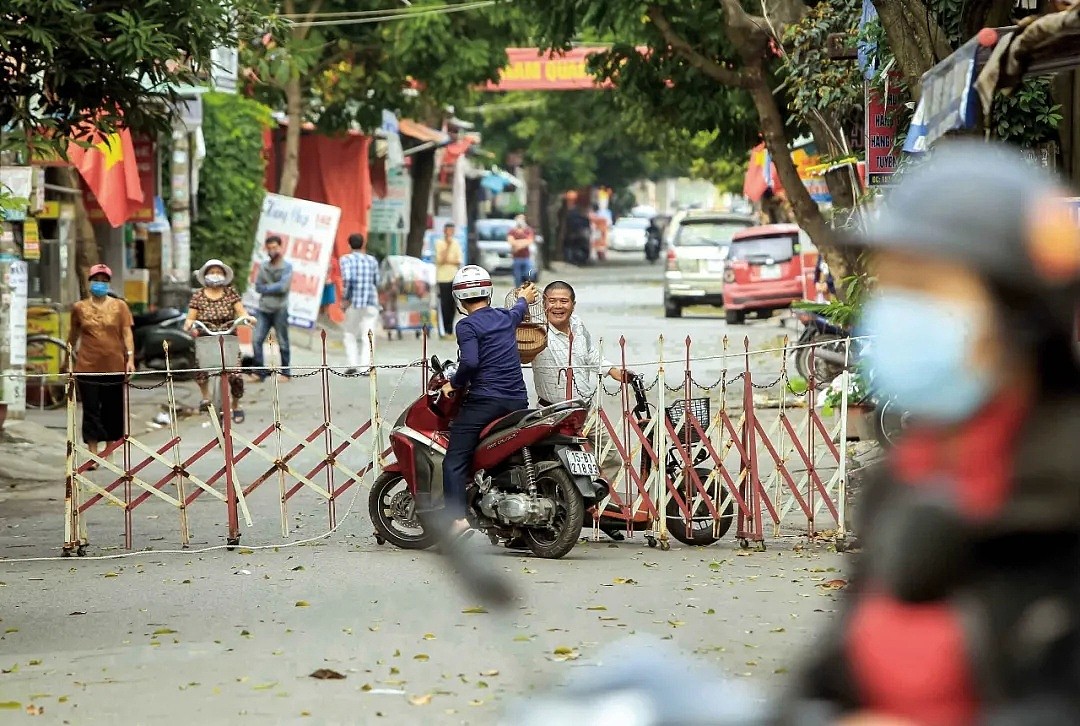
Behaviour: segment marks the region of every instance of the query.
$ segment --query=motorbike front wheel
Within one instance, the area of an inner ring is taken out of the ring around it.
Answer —
[[[584,500],[582,495],[568,473],[563,468],[553,468],[539,476],[536,483],[540,494],[555,500],[557,511],[551,528],[528,528],[523,535],[527,545],[534,555],[547,559],[558,559],[569,553],[578,541],[584,521]]]
[[[415,501],[403,476],[397,472],[384,472],[375,482],[369,494],[369,514],[377,535],[399,548],[419,550],[430,548],[435,542],[434,536],[425,530],[416,510]]]

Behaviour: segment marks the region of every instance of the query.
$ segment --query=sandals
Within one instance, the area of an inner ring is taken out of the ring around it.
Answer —
[[[244,423],[245,419],[245,414],[242,408],[237,408],[232,410],[232,422],[236,424],[240,424]]]

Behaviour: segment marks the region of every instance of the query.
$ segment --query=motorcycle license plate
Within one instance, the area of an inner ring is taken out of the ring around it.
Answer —
[[[576,476],[599,476],[599,470],[595,456],[592,453],[579,451],[567,451],[567,457],[570,473]]]

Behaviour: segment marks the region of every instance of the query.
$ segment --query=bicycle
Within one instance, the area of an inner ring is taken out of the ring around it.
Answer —
[[[239,339],[235,332],[240,325],[252,323],[250,316],[242,316],[235,319],[227,329],[215,332],[200,320],[193,320],[192,327],[202,330],[195,338],[195,355],[198,368],[219,376],[218,385],[209,386],[209,404],[219,413],[223,411],[223,403],[229,403],[231,409],[231,399],[228,391],[230,374],[239,372],[240,360]]]
[[[66,405],[67,370],[64,363],[68,358],[68,347],[67,342],[44,333],[27,336],[26,345],[26,363],[24,368],[26,375],[26,406],[43,410],[53,410]]]

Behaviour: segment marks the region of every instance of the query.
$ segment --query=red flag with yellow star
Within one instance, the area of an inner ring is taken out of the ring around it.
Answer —
[[[119,227],[141,208],[144,199],[138,171],[133,144],[129,130],[124,129],[107,135],[102,132],[95,132],[91,139],[94,143],[88,148],[72,141],[68,149],[68,158],[80,173],[86,184],[97,200],[112,227]]]

